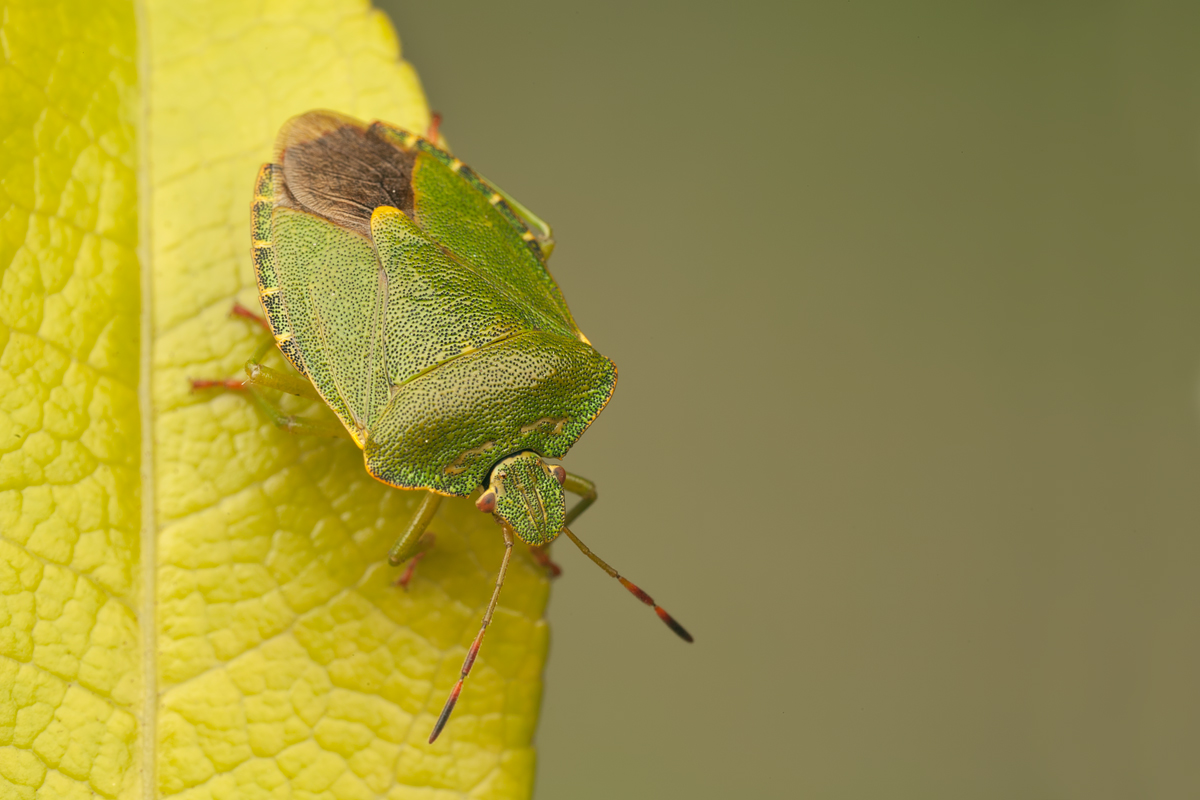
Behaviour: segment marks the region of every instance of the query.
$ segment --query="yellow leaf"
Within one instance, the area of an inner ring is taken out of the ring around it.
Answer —
[[[234,300],[256,307],[249,255],[249,208],[253,179],[284,119],[321,106],[422,131],[429,115],[419,84],[384,15],[355,0],[142,0],[0,0],[0,635],[0,798],[350,798],[527,797],[532,790],[534,733],[546,646],[546,579],[529,558],[515,557],[495,621],[449,726],[434,746],[425,742],[479,624],[503,551],[499,529],[465,500],[444,503],[432,527],[439,538],[405,593],[383,557],[417,500],[370,479],[354,444],[282,434],[240,395],[190,394],[188,378],[236,376],[264,337],[251,323],[228,316]]]

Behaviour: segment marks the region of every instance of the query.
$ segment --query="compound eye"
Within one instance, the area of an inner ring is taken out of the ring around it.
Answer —
[[[558,482],[561,486],[565,483],[566,473],[565,469],[559,465],[554,465],[549,467],[549,470],[551,474]]]
[[[495,489],[487,489],[476,502],[477,508],[485,513],[491,513],[495,510],[497,499],[497,495]]]

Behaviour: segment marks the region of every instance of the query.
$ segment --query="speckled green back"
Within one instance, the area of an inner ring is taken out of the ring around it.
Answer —
[[[563,456],[608,401],[617,376],[614,364],[581,341],[542,332],[528,332],[443,364],[400,387],[373,431],[364,449],[368,470],[380,480],[399,487],[425,487],[452,494],[469,494],[498,460],[526,449],[554,459]]]
[[[545,266],[535,236],[492,188],[457,160],[420,138],[378,122],[369,127],[333,112],[311,112],[289,122],[280,133],[277,161],[261,170],[252,214],[260,297],[282,352],[311,382],[364,449],[369,472],[391,485],[462,495],[470,493],[498,460],[524,449],[560,458],[601,410],[615,388],[616,367],[585,342]]]

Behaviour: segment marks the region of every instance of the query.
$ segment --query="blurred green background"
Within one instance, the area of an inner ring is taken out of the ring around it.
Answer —
[[[689,648],[564,542],[554,549],[566,572],[554,588],[537,798],[1176,798],[1200,796],[1200,225],[1200,4],[1192,2],[723,2],[409,2],[385,1],[456,153],[554,224],[559,245],[551,265],[585,333],[621,367],[616,398],[565,463],[600,484],[602,500],[575,526],[582,539],[667,606],[697,637]]]

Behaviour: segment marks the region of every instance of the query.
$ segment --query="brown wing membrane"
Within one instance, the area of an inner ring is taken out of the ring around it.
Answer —
[[[379,206],[393,206],[411,215],[413,202],[411,183],[413,156],[370,134],[362,123],[352,118],[329,111],[313,111],[291,119],[281,130],[276,143],[276,161],[282,168],[288,195],[302,209],[319,215],[343,227],[369,236],[371,212]]]

